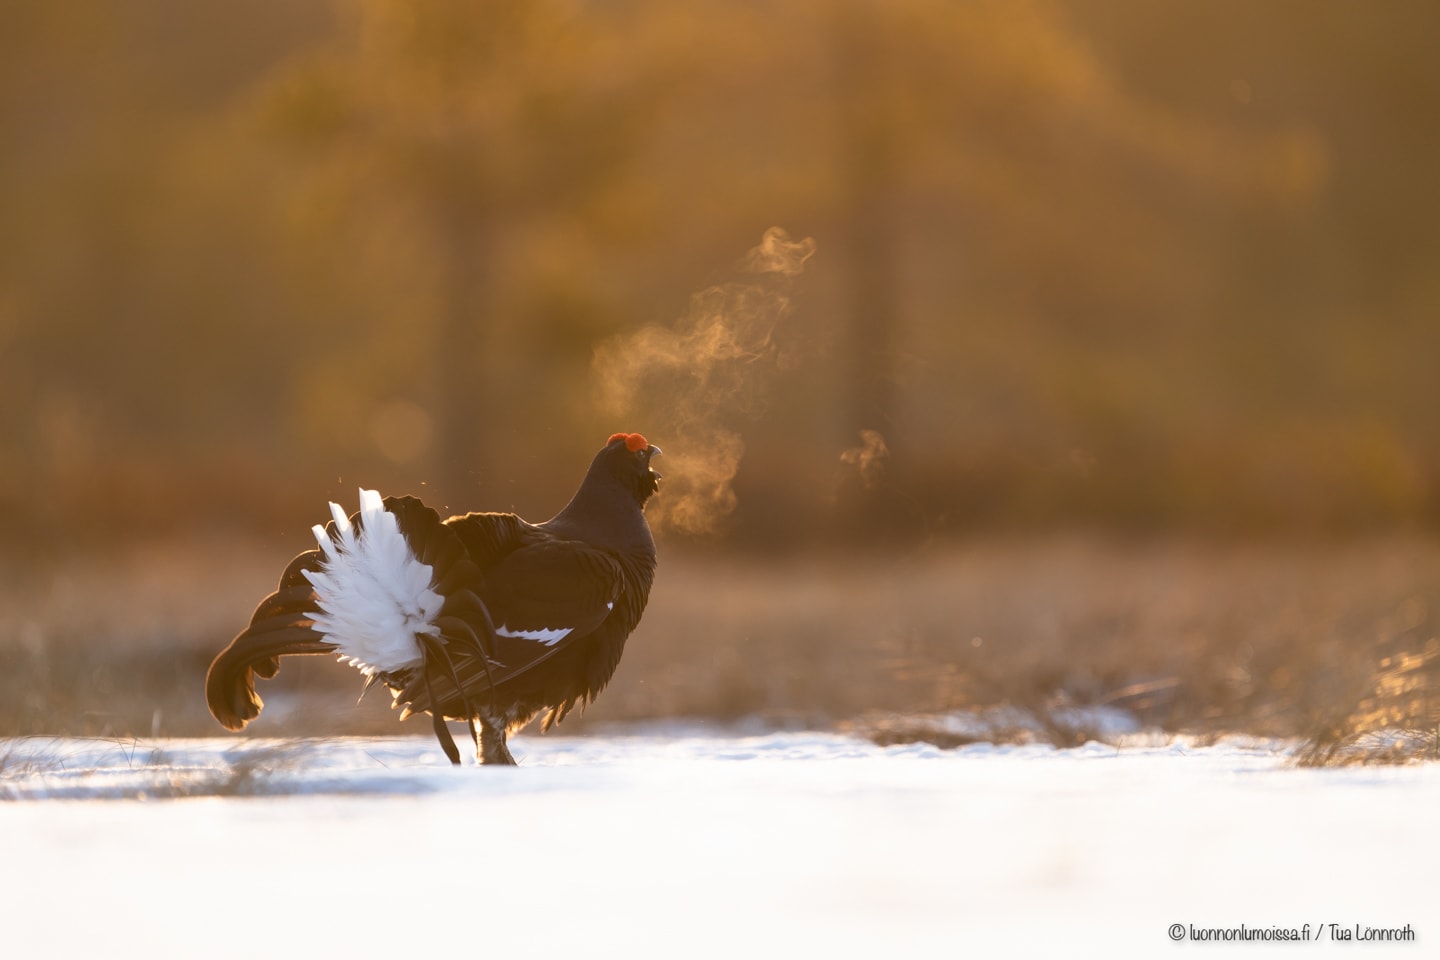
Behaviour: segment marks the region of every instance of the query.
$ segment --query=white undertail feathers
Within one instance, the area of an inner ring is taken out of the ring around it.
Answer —
[[[338,503],[329,503],[339,540],[332,540],[321,524],[312,528],[326,558],[319,572],[304,571],[314,589],[320,610],[312,614],[313,628],[336,646],[340,661],[351,663],[367,676],[395,671],[421,663],[422,651],[415,634],[439,635],[435,623],[444,601],[432,588],[433,569],[416,558],[399,528],[396,517],[385,509],[378,491],[360,489],[360,528],[357,532]]]

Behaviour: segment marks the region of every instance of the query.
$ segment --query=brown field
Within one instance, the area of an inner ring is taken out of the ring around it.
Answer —
[[[889,554],[705,557],[666,548],[652,603],[611,687],[567,733],[598,723],[679,718],[776,726],[852,726],[891,739],[930,735],[909,721],[938,712],[1006,705],[1045,714],[1055,706],[1107,704],[1129,709],[1147,728],[1212,735],[1239,733],[1309,739],[1308,760],[1356,759],[1341,749],[1375,728],[1434,728],[1437,699],[1432,696],[1440,586],[1440,544],[1405,538],[1301,544],[1130,542],[1078,537],[994,541]],[[33,566],[14,556],[3,563],[7,588],[0,615],[0,735],[220,735],[203,702],[203,675],[210,659],[240,627],[288,558],[287,546],[217,541],[155,545]],[[289,660],[278,678],[260,687],[268,708],[250,731],[263,736],[401,733],[382,693],[355,707],[359,675],[325,658]],[[1095,731],[1053,729],[1039,734],[1060,742],[1096,735]]]

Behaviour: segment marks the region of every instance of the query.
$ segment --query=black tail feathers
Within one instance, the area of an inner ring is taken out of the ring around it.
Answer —
[[[280,656],[332,653],[336,648],[311,629],[315,600],[312,588],[303,571],[319,569],[322,555],[317,549],[298,555],[287,568],[277,589],[257,606],[250,623],[213,661],[206,677],[206,697],[212,715],[228,730],[238,731],[260,714],[263,702],[255,690],[254,678],[271,679],[278,673]]]

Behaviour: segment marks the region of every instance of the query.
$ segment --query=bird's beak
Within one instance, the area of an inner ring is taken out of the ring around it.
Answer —
[[[651,461],[652,459],[663,454],[662,449],[652,443],[648,449]],[[664,477],[660,474],[651,467],[650,469],[657,479]]]

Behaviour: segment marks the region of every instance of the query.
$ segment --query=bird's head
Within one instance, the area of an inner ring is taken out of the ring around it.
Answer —
[[[651,458],[663,454],[659,447],[649,443],[644,436],[638,433],[615,433],[608,439],[601,455],[610,467],[635,493],[642,506],[656,492],[661,475],[651,467]]]

